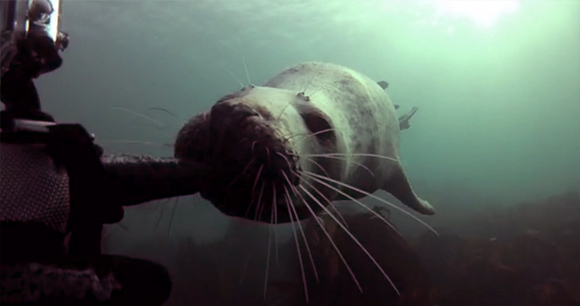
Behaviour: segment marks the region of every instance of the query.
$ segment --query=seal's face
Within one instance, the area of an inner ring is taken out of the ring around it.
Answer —
[[[288,100],[264,102],[264,97],[259,94],[251,94],[252,88],[247,88],[235,94],[226,96],[218,101],[209,112],[199,115],[188,122],[179,133],[175,145],[175,154],[177,158],[194,160],[208,164],[215,169],[217,179],[208,189],[201,192],[202,196],[209,200],[225,214],[272,223],[287,222],[293,219],[300,219],[311,214],[303,205],[286,205],[297,201],[299,189],[294,187],[300,184],[300,172],[304,164],[300,157],[301,146],[308,145],[308,140],[297,144],[295,134],[310,134],[299,115],[291,113],[297,111],[292,108],[282,111],[288,104]],[[294,129],[290,131],[288,126],[303,127],[304,131]],[[292,124],[289,120],[297,120],[302,124]]]

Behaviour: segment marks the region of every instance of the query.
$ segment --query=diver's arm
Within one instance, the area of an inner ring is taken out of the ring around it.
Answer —
[[[180,196],[192,195],[198,193],[203,186],[208,184],[208,179],[211,173],[210,167],[200,163],[179,161],[173,158],[158,158],[147,156],[123,155],[106,155],[101,158],[111,187],[110,196],[116,197],[120,204],[124,206],[130,206],[156,200]]]
[[[38,53],[43,55],[40,59],[42,64],[41,68],[38,72],[37,76],[43,74],[53,71],[57,69],[61,66],[63,61],[59,53],[59,50],[56,45],[53,39],[46,35],[42,35],[43,29],[35,30],[42,33],[36,33],[32,30],[29,34],[29,39],[27,39],[28,48]]]

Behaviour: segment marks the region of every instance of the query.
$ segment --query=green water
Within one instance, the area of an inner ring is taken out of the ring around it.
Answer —
[[[404,112],[417,105],[420,109],[411,122],[412,127],[401,134],[401,155],[408,174],[417,191],[435,206],[439,214],[426,221],[436,223],[462,212],[469,212],[489,206],[507,206],[580,189],[580,1],[517,1],[509,11],[494,17],[453,13],[434,1],[349,1],[345,0],[281,1],[140,0],[136,1],[65,1],[62,23],[71,38],[62,69],[37,81],[45,109],[61,121],[72,121],[84,123],[109,153],[120,152],[171,156],[172,149],[162,144],[172,143],[179,128],[192,115],[210,108],[220,96],[240,88],[239,82],[260,84],[286,67],[302,61],[323,60],[344,65],[389,83],[388,93]],[[172,250],[188,237],[198,242],[219,240],[227,230],[230,221],[206,205],[191,205],[191,198],[183,198],[176,206],[151,204],[127,211],[123,224],[129,231],[119,230],[112,241],[112,251],[173,262],[173,258],[161,250],[152,250],[151,241]],[[163,107],[178,115],[178,119],[161,112],[146,112],[149,107]],[[157,122],[121,111],[117,107],[145,113]],[[507,2],[489,0],[488,7]]]

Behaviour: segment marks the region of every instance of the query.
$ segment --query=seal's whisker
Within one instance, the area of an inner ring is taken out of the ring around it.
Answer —
[[[321,88],[319,88],[315,91],[313,92],[308,96],[311,98],[317,93],[320,92]]]
[[[297,235],[296,231],[295,224],[298,220],[294,221],[294,218],[292,212],[290,208],[292,202],[287,188],[284,185],[286,199],[287,199],[286,205],[292,227],[293,232],[298,254],[298,257],[300,265],[302,275],[306,301],[307,302],[309,301],[308,290],[304,266]]]
[[[299,143],[303,141],[312,137],[314,137],[320,134],[326,133],[329,132],[335,131],[335,129],[331,128],[327,129],[326,129],[310,134],[307,136],[297,141],[296,143]]]
[[[301,92],[306,93],[306,92],[311,84],[312,84],[314,80],[317,76],[315,73],[306,85],[304,89],[302,90],[301,91]]]
[[[168,232],[168,237],[172,236],[171,235],[172,225],[177,208],[178,202],[178,198],[176,198],[173,203],[172,213],[169,221]]]
[[[312,134],[308,132],[306,133],[297,133],[289,134],[286,136],[286,140],[292,139],[293,137],[300,136],[304,136]]]
[[[314,200],[317,204],[321,206],[337,224],[337,225],[341,227],[344,231],[360,248],[371,260],[387,280],[391,285],[397,294],[400,295],[400,293],[398,289],[394,283],[388,275],[376,260],[370,253],[350,231],[325,207],[305,188],[303,186],[299,185],[300,188]],[[358,287],[360,288],[362,293],[362,288]]]
[[[291,169],[292,169],[291,163],[290,162],[287,157],[283,154],[279,152],[276,152],[277,155],[283,158],[286,162],[290,170]]]
[[[251,193],[254,194],[255,192],[255,188],[256,190],[257,183],[259,179],[264,166],[262,165],[261,164],[258,170],[258,172],[254,181]]]
[[[330,207],[334,209],[339,215],[344,222],[345,226],[346,224],[346,222],[342,216],[338,211],[331,201],[326,198],[319,190],[313,187],[311,187],[315,190],[329,203]],[[325,169],[318,163],[312,159],[307,157],[304,158],[308,160],[319,167],[326,175],[327,176],[329,176]]]
[[[346,221],[342,217],[334,205],[332,205],[331,201],[330,201],[316,189],[314,189],[318,192],[327,200],[332,208],[336,211],[346,224]],[[312,159],[308,158],[308,160],[309,160],[316,165],[328,176],[328,174],[324,168],[318,163]],[[285,159],[290,169],[292,168],[290,163],[288,159],[282,154],[278,152],[277,153],[277,154]],[[293,185],[288,181],[291,187]],[[286,176],[284,172],[283,174]]]
[[[143,114],[136,111],[121,107],[112,107],[113,110],[118,110],[126,112],[139,117],[155,124],[160,127],[166,128],[165,124],[148,116]]]
[[[315,278],[318,283],[319,279],[317,271],[311,251],[307,240],[301,225],[297,212],[294,206],[295,205],[290,205],[293,211],[295,217],[297,221],[305,246],[311,262],[314,273]],[[289,185],[293,192],[294,193],[298,192],[296,191],[294,186],[290,184],[291,185]],[[286,174],[282,172],[288,182],[289,180]],[[286,186],[284,186],[286,190],[287,190]]]
[[[250,79],[249,73],[246,62],[245,58],[246,57],[242,55],[242,58],[245,71],[248,83],[248,85],[251,85],[252,83]]]
[[[276,120],[279,121],[281,117],[287,108],[287,107],[291,105],[293,101],[292,100],[288,102],[284,107],[278,116]]]
[[[261,185],[260,192],[258,197],[257,204],[255,212],[254,220],[258,220],[259,217],[261,220],[262,210],[265,205],[261,202],[263,194],[264,188],[264,182],[262,182]]]
[[[438,232],[429,225],[417,217],[413,215],[407,211],[392,203],[370,193],[355,187],[330,178],[326,177],[307,171],[302,171],[301,173],[309,176],[312,178],[319,178],[339,185],[350,189],[375,199],[385,204],[398,210],[423,225],[428,229],[434,233],[435,235],[439,236]]]
[[[321,184],[335,191],[348,198],[355,203],[374,214],[376,216],[391,228],[397,233],[401,235],[399,232],[391,223],[378,213],[360,201],[347,194],[335,187],[334,187],[327,183],[319,179],[312,177],[310,178]],[[306,180],[301,178],[302,182],[304,183],[315,190],[317,190],[315,187]]]
[[[165,113],[175,118],[176,119],[180,119],[176,114],[164,108],[160,107],[151,107],[146,110],[147,111],[160,111]]]
[[[348,225],[346,221],[342,215],[338,210],[335,205],[333,205],[332,201],[331,201],[317,188],[312,184],[311,184],[306,180],[302,178],[299,179],[319,194],[325,201],[329,203],[329,205],[340,218],[344,225],[348,227]]]
[[[363,290],[354,273],[336,244],[320,220],[304,198],[301,193],[297,192],[297,196],[300,197],[306,207],[314,217],[313,219],[317,222],[323,232],[327,237],[329,241],[335,250],[349,272],[355,283],[359,289],[362,294]],[[331,214],[329,212],[317,199],[307,192],[303,186],[299,185],[299,187],[309,195],[318,205],[329,213],[335,220],[339,224],[338,220]],[[348,229],[345,230],[348,231]]]
[[[147,122],[148,123],[135,123],[131,125],[134,126],[148,128],[153,128],[163,133],[164,134],[173,136],[174,132],[175,131],[170,131],[166,128],[162,126],[158,126],[158,125]]]
[[[359,162],[355,161],[349,161],[365,169],[371,176],[375,177],[374,173],[366,166],[363,164]],[[321,157],[335,159],[346,160],[346,157],[330,155],[326,155],[324,156],[318,156]]]
[[[259,168],[258,172],[254,181],[254,182],[251,193],[252,197],[250,203],[254,203],[253,202],[255,198],[255,189],[257,185],[257,183],[260,177],[262,169],[263,169],[263,165],[262,164]],[[248,205],[244,216],[247,218],[251,208],[252,208],[252,205]],[[256,209],[257,211],[257,208]]]
[[[262,215],[265,207],[266,207],[266,203],[261,203],[261,207],[260,208],[259,206],[259,210],[258,217],[260,221],[262,219]],[[260,193],[261,194],[260,198],[262,195],[264,190],[265,184],[266,183],[262,182],[262,185]],[[260,206],[260,204],[258,205]]]
[[[161,222],[163,218],[165,211],[166,206],[162,204],[160,207],[161,212],[159,213],[159,217],[156,223],[155,228],[155,232],[158,229]]]
[[[257,141],[253,141],[252,145],[251,146],[251,150],[252,154],[255,154],[255,146],[257,143]]]
[[[272,231],[270,227],[268,227],[268,243],[267,250],[266,263],[265,274],[263,292],[263,298],[265,299],[267,295],[267,291],[269,272],[270,259],[270,255],[272,236]]]
[[[103,143],[120,144],[145,145],[148,146],[158,146],[163,147],[163,145],[158,143],[155,143],[147,141],[129,140],[109,140],[105,139],[100,141]]]
[[[272,235],[272,227],[268,225],[268,242],[266,260],[265,277],[263,294],[265,300],[266,297],[267,289],[269,273],[269,269],[271,253]],[[273,223],[274,219],[274,211],[272,208],[271,213],[270,223]],[[276,200],[275,196],[275,192],[272,201],[273,205],[275,205]]]
[[[190,205],[194,208],[198,208],[199,204],[199,193],[197,193],[191,196],[192,198],[192,205]]]
[[[238,82],[242,89],[244,86],[244,85],[242,81],[229,69],[222,64],[219,65],[225,70]]]
[[[245,167],[243,171],[238,174],[229,184],[226,190],[226,194],[227,193],[233,184],[245,173],[254,162],[254,159],[253,159],[248,162],[248,163]]]
[[[357,156],[374,157],[382,159],[391,160],[389,161],[399,162],[399,160],[391,157],[376,154],[366,153],[325,153],[323,154],[309,154],[306,156],[315,157],[336,156]]]
[[[311,162],[317,166],[318,168],[322,170],[324,174],[328,177],[330,177],[330,176],[324,168],[325,167],[323,167],[317,162],[312,158],[306,157],[305,158],[305,159]]]
[[[280,120],[281,117],[285,111],[288,107],[289,106],[294,102],[291,98],[290,101],[285,105],[280,113],[277,118],[277,120]],[[296,95],[307,101],[310,101],[308,96],[306,96],[304,91],[301,91]],[[315,77],[311,78],[314,79],[314,78]]]
[[[272,185],[273,191],[273,200],[272,205],[273,209],[272,209],[274,216],[274,221],[276,221],[272,224],[277,224],[278,222],[277,207],[276,199],[277,199],[276,187],[273,183]],[[278,265],[279,261],[279,255],[278,250],[279,252],[278,246],[277,227],[274,227],[274,232],[275,252],[276,262]]]

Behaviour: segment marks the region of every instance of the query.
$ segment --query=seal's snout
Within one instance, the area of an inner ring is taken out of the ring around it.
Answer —
[[[212,123],[217,124],[224,125],[233,124],[237,124],[251,116],[256,116],[259,114],[249,107],[243,104],[233,104],[225,102],[221,102],[214,105],[211,110],[211,117]]]
[[[241,99],[233,97],[218,101],[212,108],[208,115],[209,125],[207,136],[208,142],[206,149],[207,162],[211,164],[219,180],[205,196],[210,199],[219,209],[229,215],[242,216],[253,213],[256,220],[266,220],[270,222],[276,207],[285,203],[289,198],[293,198],[292,188],[299,184],[300,165],[298,155],[292,148],[287,140],[279,135],[279,129],[275,121],[269,120],[268,113],[251,101]],[[284,206],[279,210],[284,211]]]
[[[248,138],[248,127],[255,123],[248,119],[258,115],[256,112],[246,105],[229,101],[215,103],[210,112],[209,130],[213,139],[210,146],[213,147],[214,154],[219,154],[219,151],[226,150],[233,150],[243,138]]]

